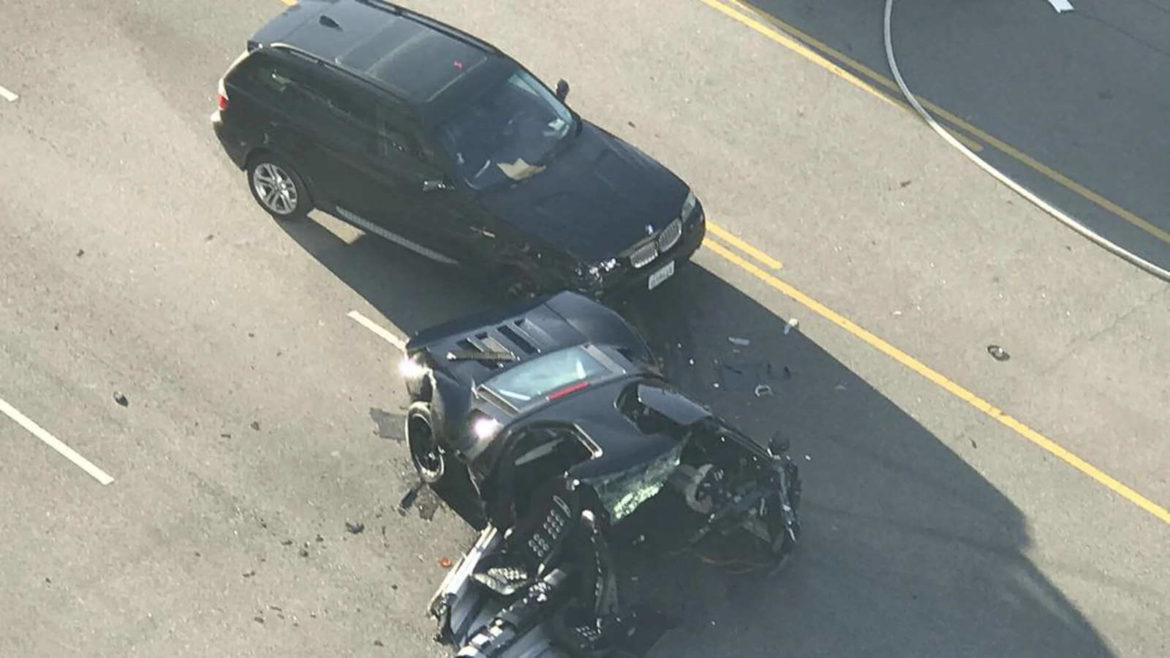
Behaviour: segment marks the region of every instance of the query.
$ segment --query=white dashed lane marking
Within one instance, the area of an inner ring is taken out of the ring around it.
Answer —
[[[360,324],[392,345],[401,352],[405,353],[405,341],[355,310],[353,310],[346,315]]]
[[[101,485],[107,485],[114,481],[112,477],[27,417],[4,400],[0,398],[0,411],[6,415],[43,442],[68,459],[98,481]]]
[[[0,97],[9,102],[15,102],[19,97],[17,94],[0,85]]]

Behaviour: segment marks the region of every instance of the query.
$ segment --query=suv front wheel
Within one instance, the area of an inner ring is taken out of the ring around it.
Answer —
[[[249,186],[253,196],[263,209],[274,217],[282,220],[299,219],[305,217],[312,208],[312,203],[305,183],[292,165],[282,158],[269,153],[260,153],[250,159],[247,171]]]

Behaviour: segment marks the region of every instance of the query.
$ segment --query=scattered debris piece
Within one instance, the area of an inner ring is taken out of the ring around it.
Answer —
[[[420,490],[425,486],[423,482],[420,481],[405,494],[399,503],[398,510],[401,515],[405,516],[406,512],[413,506],[418,497]]]
[[[782,379],[787,380],[792,378],[792,372],[788,366],[782,366]]]
[[[260,624],[264,624],[265,623],[264,618],[258,615],[253,618],[254,621]]]
[[[322,543],[324,542],[324,538],[320,534],[316,534],[315,541],[318,543]]]
[[[285,539],[280,542],[282,546],[290,546],[295,542],[291,539]]]
[[[909,186],[912,182],[912,180],[905,180],[900,182],[900,186],[901,188],[905,188]]]
[[[242,574],[243,578],[250,578],[254,576],[255,576],[256,572],[255,570],[251,570]]]
[[[405,440],[404,431],[404,426],[405,418],[401,415],[387,412],[378,408],[371,407],[369,411],[370,418],[376,423],[377,427],[375,434],[381,438],[393,440],[400,443]]]
[[[309,556],[309,551],[306,549],[302,548],[299,552],[300,557],[304,558],[308,558]]]
[[[990,355],[998,361],[1006,361],[1011,358],[1009,353],[1000,346],[992,344],[987,347],[987,350]]]
[[[51,578],[47,577],[45,579],[45,583],[47,584],[51,584],[52,582]]]
[[[978,447],[976,441],[973,439],[969,439],[971,444],[972,448],[977,449]]]
[[[738,337],[728,337],[729,342],[735,345],[744,347],[748,346],[752,343],[749,339]]]
[[[846,386],[842,384],[837,384],[834,388],[835,391],[844,391],[846,390]]]
[[[83,257],[85,253],[84,249],[79,249],[76,254],[76,257],[81,258],[79,257]]]
[[[128,407],[129,402],[127,396],[119,392],[115,392],[113,398],[117,404],[123,407]]]
[[[713,383],[713,385],[714,388],[718,389],[720,388],[720,384],[717,382]]]
[[[254,420],[250,425],[250,426],[253,430],[258,431],[260,430],[260,424],[259,422]]]
[[[374,646],[380,647],[384,646],[382,641],[377,639],[373,641]]]
[[[756,397],[760,397],[771,396],[773,392],[772,388],[766,384],[757,385],[754,392]]]
[[[452,566],[452,560],[448,557],[444,556],[439,559],[438,563],[441,568],[448,569]]]
[[[214,234],[209,234],[205,237],[205,241],[210,241],[214,239]]]
[[[360,522],[356,523],[351,523],[347,521],[345,524],[346,530],[351,534],[357,535],[362,533],[365,528],[364,524]]]
[[[282,608],[278,606],[270,605],[269,610],[277,611],[278,612],[282,612]]]
[[[219,437],[229,439],[233,437],[232,436],[231,433],[221,433]]]
[[[248,337],[250,338],[254,338],[255,336],[254,332],[248,332]]]
[[[804,457],[806,461],[811,461],[811,456],[807,454],[805,454]]]
[[[693,358],[688,359],[689,366],[693,366],[694,364],[695,363]]]
[[[627,121],[628,126],[632,128],[634,128],[636,127],[633,121]]]
[[[891,314],[895,317],[899,317],[903,314],[901,310],[894,310]]]

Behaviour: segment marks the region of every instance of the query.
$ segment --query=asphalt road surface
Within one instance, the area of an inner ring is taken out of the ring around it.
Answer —
[[[1047,0],[968,2],[957,0],[895,0],[891,24],[895,51],[902,74],[914,93],[964,121],[951,129],[972,137],[990,163],[1112,241],[1163,268],[1170,269],[1170,159],[1170,134],[1163,128],[1170,103],[1170,4],[1163,0],[1073,0],[1073,11],[1058,14]],[[890,77],[882,37],[884,0],[755,0],[750,4],[783,22],[783,28],[803,37],[835,61],[880,86],[868,72]],[[976,127],[982,135],[969,135],[967,126]]]
[[[548,81],[570,80],[574,108],[665,162],[692,184],[723,233],[651,298],[625,309],[649,334],[682,385],[763,439],[779,428],[790,437],[805,479],[804,543],[788,570],[765,582],[738,582],[682,564],[661,565],[681,621],[652,656],[1165,656],[1170,618],[1170,469],[1165,430],[1170,413],[1167,287],[1076,237],[964,161],[912,116],[815,65],[751,26],[697,1],[442,3],[410,3],[498,43]],[[19,98],[0,101],[0,398],[113,478],[106,486],[5,414],[0,427],[0,656],[109,656],[440,655],[422,608],[443,574],[438,560],[459,555],[472,536],[457,518],[425,495],[403,516],[396,504],[415,483],[399,428],[404,401],[394,346],[348,316],[354,310],[398,336],[495,302],[470,272],[448,271],[319,214],[299,223],[279,224],[260,211],[209,129],[216,81],[256,27],[283,8],[277,0],[71,3],[25,0],[1,5],[0,85]],[[940,103],[921,62],[924,34],[903,47],[911,82]],[[1152,204],[1164,186],[1134,180]],[[1004,362],[987,354],[992,343],[1011,354]],[[744,245],[784,262],[776,269]],[[1022,124],[1018,144],[1038,136]],[[755,397],[761,381],[774,395]]]

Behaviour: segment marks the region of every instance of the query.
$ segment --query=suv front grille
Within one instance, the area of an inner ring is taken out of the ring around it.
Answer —
[[[658,255],[658,246],[656,241],[651,241],[638,248],[631,254],[630,259],[632,265],[636,268],[642,268],[654,260]]]
[[[680,220],[676,219],[671,222],[661,233],[657,239],[657,243],[659,252],[664,253],[671,249],[678,241],[682,233],[682,225]]]

